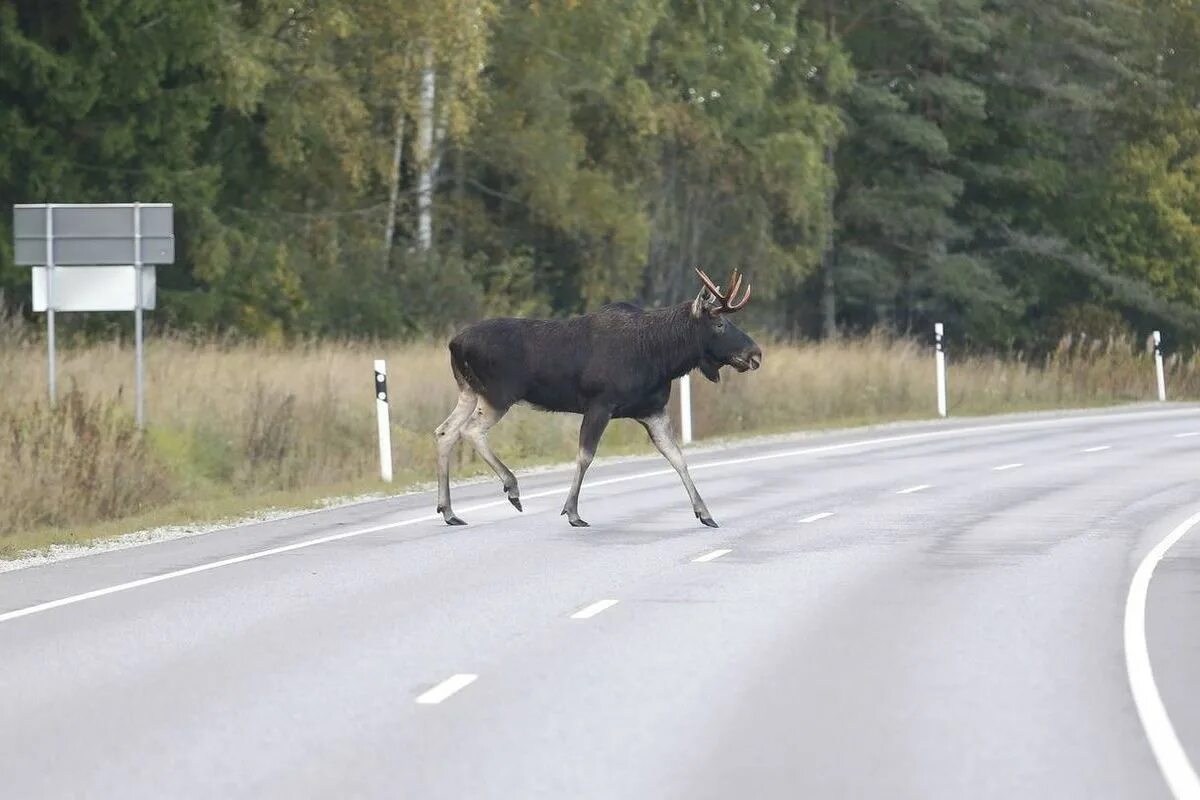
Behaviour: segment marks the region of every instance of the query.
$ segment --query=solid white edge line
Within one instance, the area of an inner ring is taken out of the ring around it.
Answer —
[[[996,424],[930,431],[869,439],[700,463],[688,466],[691,472],[749,463],[917,441],[1031,428],[1068,426],[1101,420],[1114,420],[1165,417],[1197,413],[1191,409],[1182,410],[1139,412],[1069,417]],[[439,514],[429,514],[409,519],[300,541],[284,546],[258,551],[74,595],[0,614],[0,623],[159,582],[283,553],[341,540],[441,519]],[[591,482],[587,484],[591,488],[677,474],[672,469],[660,469]],[[508,500],[479,503],[460,510],[464,513],[507,505]],[[562,488],[523,495],[525,500],[561,495]]]
[[[718,549],[699,557],[693,559],[692,563],[702,563],[709,562],[728,554],[733,551],[730,549]]]
[[[1025,465],[1019,462],[1006,464],[999,465],[992,468],[993,471],[1004,471],[1022,467]]]
[[[1096,446],[1082,449],[1080,452],[1085,453],[1090,453],[1099,452],[1111,449],[1112,445],[1103,445],[1101,446]]]
[[[820,512],[801,519],[798,522],[805,524],[811,523],[834,516],[834,512]]]
[[[1171,791],[1177,800],[1197,800],[1200,796],[1200,779],[1189,761],[1169,718],[1155,683],[1147,646],[1145,624],[1147,593],[1156,566],[1171,547],[1200,522],[1200,511],[1181,523],[1153,548],[1140,563],[1131,581],[1125,609],[1124,626],[1124,642],[1128,677],[1135,705],[1156,760]]]
[[[926,489],[932,488],[933,485],[927,484],[918,484],[920,485],[911,486],[896,492],[899,495],[906,495],[922,491]]]
[[[421,704],[438,704],[447,699],[459,691],[477,680],[478,674],[455,674],[418,696],[414,702]]]
[[[615,599],[604,599],[591,604],[581,609],[570,615],[570,619],[588,619],[616,605],[619,601]]]

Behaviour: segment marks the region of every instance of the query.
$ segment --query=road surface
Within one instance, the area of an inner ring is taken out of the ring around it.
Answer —
[[[455,507],[472,525],[450,529],[434,516],[432,495],[408,496],[0,574],[0,794],[7,798],[373,797],[394,798],[1157,798],[1190,795],[1200,754],[1200,529],[1181,528],[1200,508],[1200,406],[930,423],[739,446],[690,455],[694,477],[721,529],[700,527],[673,472],[658,458],[598,465],[589,473],[580,504],[591,529],[573,530],[559,516],[567,473],[523,476],[524,515],[512,510],[495,482],[456,488]]]

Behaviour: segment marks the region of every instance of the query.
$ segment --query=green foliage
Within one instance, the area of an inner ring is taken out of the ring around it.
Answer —
[[[18,0],[0,5],[0,205],[6,210],[0,221],[0,287],[10,290],[9,302],[28,297],[28,272],[11,264],[11,205],[20,202],[104,202],[134,197],[147,202],[172,200],[179,206],[184,231],[207,213],[217,194],[222,169],[199,158],[198,147],[217,104],[218,87],[206,66],[219,57],[220,3],[189,0],[98,0],[75,3],[43,3],[38,0]]]
[[[784,331],[817,329],[807,318],[827,291],[841,329],[923,330],[936,318],[976,346],[1038,346],[1074,308],[1104,308],[1138,328],[1163,327],[1178,340],[1200,337],[1200,81],[1194,68],[1200,9],[1178,0],[704,0],[234,0],[12,0],[0,5],[0,202],[167,200],[178,206],[179,263],[160,272],[163,300],[156,318],[172,326],[281,338],[315,334],[397,336],[437,334],[484,314],[567,314],[614,299],[675,303],[695,290],[691,267],[747,269],[764,323]],[[0,288],[10,308],[28,303],[28,270],[13,266],[8,216],[0,217]],[[432,184],[432,247],[416,238],[420,178]],[[832,266],[827,290],[814,274],[824,256]]]
[[[1161,127],[1145,139],[1122,147],[1112,160],[1113,168],[1105,185],[1104,205],[1108,213],[1098,232],[1098,249],[1127,274],[1134,275],[1156,288],[1165,297],[1200,308],[1200,127],[1200,113],[1191,108],[1163,117]]]

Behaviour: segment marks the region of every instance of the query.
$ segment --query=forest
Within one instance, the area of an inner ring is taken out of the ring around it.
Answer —
[[[1159,328],[1173,347],[1194,348],[1200,338],[1200,5],[1188,0],[216,0],[0,0],[0,313],[39,324],[29,310],[29,269],[13,265],[11,205],[32,202],[174,202],[178,263],[159,269],[159,328],[280,341],[320,337],[433,338],[484,314],[568,316],[622,298],[653,305],[682,301],[696,292],[693,266],[723,275],[736,265],[754,281],[754,327],[780,338],[829,338],[870,332],[927,337],[930,323],[943,320],[954,342],[986,351],[1046,351],[1066,335],[1142,337]]]

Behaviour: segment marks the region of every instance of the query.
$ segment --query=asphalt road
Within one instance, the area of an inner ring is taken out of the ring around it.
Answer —
[[[691,453],[696,482],[722,529],[696,524],[677,478],[658,458],[595,466],[584,486],[580,510],[593,528],[572,530],[558,514],[567,485],[564,472],[523,476],[524,515],[516,514],[493,483],[457,488],[454,507],[472,526],[450,529],[434,517],[432,495],[409,496],[0,574],[0,795],[6,798],[371,797],[396,798],[1151,798],[1189,795],[1188,773],[1200,760],[1200,530],[1179,527],[1200,509],[1200,406],[922,424]],[[1174,531],[1177,535],[1146,585],[1144,614],[1137,614],[1135,570]],[[1141,646],[1153,671],[1138,671]]]

